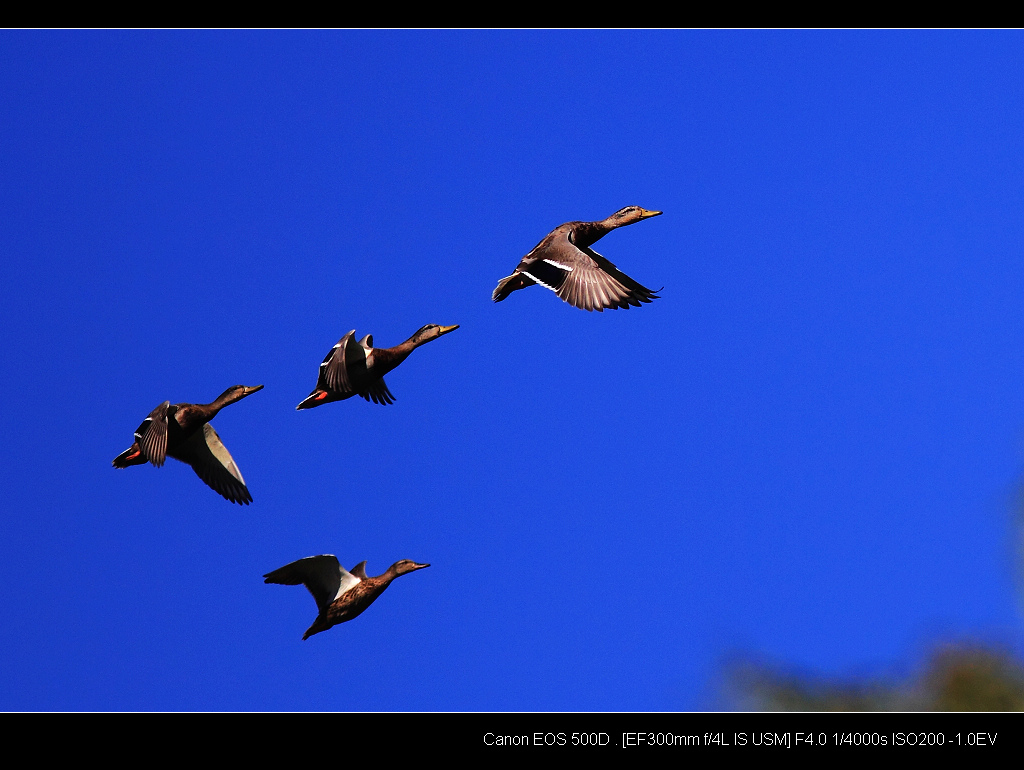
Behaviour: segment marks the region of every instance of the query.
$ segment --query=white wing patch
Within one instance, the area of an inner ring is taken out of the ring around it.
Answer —
[[[575,268],[569,265],[563,264],[553,260],[545,258],[546,259],[541,260],[560,269],[566,270],[568,272],[572,272]]]
[[[368,369],[373,366],[373,354],[374,350],[373,345],[373,339],[372,335],[368,334],[358,341],[360,346],[363,348],[366,368]]]
[[[340,583],[337,593],[332,601],[336,600],[344,594],[352,589],[361,582],[361,579],[353,575],[343,568],[339,566],[340,576]]]
[[[207,445],[214,456],[221,465],[237,480],[244,485],[245,483],[241,473],[227,449],[224,446],[217,433],[209,423],[205,423],[203,426],[204,437]]]
[[[557,289],[541,280],[529,272],[522,269],[521,273],[528,276],[538,284],[552,291],[557,293]]]

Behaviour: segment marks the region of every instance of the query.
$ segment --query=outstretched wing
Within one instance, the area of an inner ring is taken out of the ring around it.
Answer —
[[[638,307],[643,303],[649,303],[658,298],[657,290],[651,290],[620,271],[606,258],[589,247],[585,247],[581,250],[594,261],[600,273],[608,277],[613,283],[613,288],[619,292],[620,297],[630,305]],[[617,307],[626,308],[627,304],[620,303]]]
[[[359,395],[368,401],[372,401],[377,404],[386,405],[392,404],[396,399],[390,391],[382,378],[377,378],[368,384],[364,390],[360,391]]]
[[[214,429],[209,423],[205,423],[202,430],[196,430],[176,454],[177,458],[189,464],[203,482],[231,502],[245,504],[252,502],[252,497],[236,464]]]
[[[321,364],[321,374],[325,388],[336,393],[348,394],[354,393],[366,378],[366,358],[364,348],[354,339],[355,330],[351,330],[337,343]]]
[[[555,292],[560,298],[576,307],[587,310],[622,309],[647,303],[658,298],[657,294],[620,271],[608,260],[587,246],[581,249],[572,243],[567,235],[555,239],[528,264],[521,265],[520,270],[538,283]]]
[[[359,578],[345,570],[334,555],[320,555],[303,558],[264,575],[266,583],[289,585],[304,585],[309,590],[317,604],[320,613],[324,613],[333,601],[360,582]]]
[[[136,440],[145,458],[154,465],[158,467],[164,464],[166,457],[168,430],[168,412],[170,405],[170,401],[165,401],[153,410],[141,424],[135,433]]]

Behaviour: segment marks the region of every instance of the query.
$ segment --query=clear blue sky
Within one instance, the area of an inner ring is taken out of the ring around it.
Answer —
[[[740,653],[835,676],[904,671],[934,639],[978,637],[1022,648],[1011,535],[1024,443],[1024,35],[1016,32],[45,32],[0,32],[0,182],[4,417],[0,704],[1,709],[669,710],[710,708],[724,661]],[[537,286],[493,305],[490,291],[546,232],[569,219],[600,219],[631,203],[666,213],[608,235],[597,249],[663,299],[632,310],[586,314]],[[161,401],[207,402],[235,383],[266,386],[213,421],[245,476],[255,503],[243,508],[220,499],[183,464],[111,469],[141,419]],[[387,381],[398,402],[385,408],[356,399],[296,413],[327,350],[350,328],[393,346],[427,323],[460,324],[460,330],[416,351]],[[397,581],[361,618],[300,642],[317,610],[303,588],[264,585],[261,575],[294,559],[323,552],[376,574],[403,557],[434,565]]]

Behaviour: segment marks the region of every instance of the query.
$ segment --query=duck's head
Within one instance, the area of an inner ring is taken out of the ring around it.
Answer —
[[[215,403],[220,403],[223,405],[233,403],[264,388],[263,385],[252,386],[236,385],[229,388],[216,399]]]
[[[638,206],[628,206],[618,211],[609,217],[605,222],[614,227],[619,227],[633,223],[662,214],[661,211],[648,210]]]
[[[404,559],[393,564],[389,570],[395,577],[419,570],[431,566],[430,564],[418,563],[408,559]]]
[[[417,346],[438,338],[459,328],[459,325],[447,326],[443,326],[435,324],[427,324],[417,331],[410,339]]]

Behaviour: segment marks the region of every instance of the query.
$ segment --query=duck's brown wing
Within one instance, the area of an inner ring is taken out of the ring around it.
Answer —
[[[353,394],[366,379],[366,357],[364,349],[354,338],[355,330],[351,330],[337,343],[321,364],[321,376],[322,384],[327,390],[342,394]]]
[[[624,299],[632,306],[638,307],[643,303],[648,303],[660,298],[657,292],[662,290],[653,290],[641,284],[617,269],[613,263],[589,247],[585,247],[581,250],[594,260],[600,272],[608,276],[617,288],[625,291]],[[625,304],[620,304],[619,307],[626,308]]]
[[[231,502],[245,504],[252,502],[252,497],[236,464],[214,429],[209,423],[205,423],[202,430],[196,430],[182,446],[175,452],[174,456],[190,465],[203,482]]]
[[[168,412],[170,405],[170,401],[165,401],[153,410],[141,424],[134,435],[144,457],[154,465],[158,467],[164,464],[166,457],[168,430]]]
[[[327,609],[339,596],[359,583],[360,579],[344,569],[334,555],[321,555],[303,558],[264,575],[266,583],[289,585],[305,585],[312,595],[322,615]]]
[[[625,309],[631,306],[638,306],[658,298],[657,294],[620,271],[608,260],[588,247],[578,248],[566,237],[555,238],[542,250],[535,254],[529,264],[522,264],[519,269],[537,282],[553,291],[566,302],[584,310]]]
[[[372,401],[377,404],[386,405],[392,404],[396,399],[390,391],[382,378],[377,378],[368,384],[364,390],[360,391],[359,395],[369,402]]]

